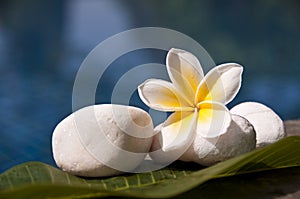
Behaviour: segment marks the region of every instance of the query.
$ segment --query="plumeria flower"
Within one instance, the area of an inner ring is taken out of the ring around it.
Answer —
[[[197,58],[192,54],[186,51],[172,48],[167,55],[166,62],[167,71],[170,78],[171,82],[158,79],[151,79],[147,80],[138,87],[139,95],[143,102],[151,108],[160,111],[173,112],[164,123],[161,129],[162,137],[162,150],[166,152],[183,148],[187,149],[187,144],[189,147],[196,135],[199,135],[208,138],[220,136],[225,133],[231,122],[231,114],[225,105],[231,101],[236,95],[241,85],[241,77],[243,69],[239,64],[233,63],[228,63],[217,66],[211,70],[204,76],[202,68]]]

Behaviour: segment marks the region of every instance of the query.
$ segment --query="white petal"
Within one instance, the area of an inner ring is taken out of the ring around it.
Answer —
[[[217,102],[205,101],[198,104],[197,105],[198,109],[199,107],[199,112],[197,120],[197,134],[199,134],[202,136],[207,138],[212,137],[216,137],[226,133],[227,129],[230,125],[231,121],[231,115],[228,109],[222,104]]]
[[[173,48],[168,52],[167,59],[167,70],[170,78],[174,85],[180,90],[185,93],[186,97],[191,100],[192,103],[198,87],[204,75],[203,76],[203,71],[201,66],[197,58],[192,54],[186,51],[178,49]]]
[[[162,150],[165,151],[177,150],[181,148],[183,148],[188,149],[188,148],[192,142],[195,135],[196,119],[198,114],[196,108],[194,112],[191,111],[187,112],[188,111],[182,112],[176,112],[170,115],[168,119],[166,121],[161,129],[162,137]]]
[[[241,85],[241,76],[244,68],[240,65],[235,63],[227,63],[218,66],[212,69],[205,77],[199,85],[195,99],[195,102],[208,101],[217,101],[226,104],[228,103],[235,97],[239,90]]]
[[[139,86],[138,89],[139,95],[143,102],[148,106],[153,109],[161,111],[170,111],[195,110],[191,106],[182,96],[177,90],[174,86],[174,85],[169,82],[163,80],[155,79],[149,79]]]

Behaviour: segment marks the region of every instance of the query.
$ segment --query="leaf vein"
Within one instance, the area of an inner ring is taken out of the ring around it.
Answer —
[[[29,167],[28,166],[27,164],[25,167],[30,179],[32,184],[34,184],[34,179],[31,172]]]

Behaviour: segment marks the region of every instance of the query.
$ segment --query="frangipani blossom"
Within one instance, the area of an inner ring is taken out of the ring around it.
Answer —
[[[177,150],[191,144],[196,134],[207,138],[220,136],[225,133],[231,122],[231,114],[225,105],[231,101],[236,95],[241,85],[241,77],[243,69],[239,64],[233,63],[228,63],[217,66],[210,71],[204,76],[202,68],[197,58],[192,54],[186,51],[172,48],[167,55],[166,61],[167,69],[171,82],[158,79],[151,79],[147,80],[138,87],[139,95],[143,102],[151,108],[160,111],[173,112],[164,123],[161,129],[162,137],[162,150],[165,151]]]

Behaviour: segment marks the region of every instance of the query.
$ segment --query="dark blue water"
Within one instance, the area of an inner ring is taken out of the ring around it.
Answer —
[[[272,108],[284,119],[300,118],[300,50],[299,46],[300,30],[299,2],[294,2],[289,4],[267,3],[255,1],[250,5],[243,5],[237,1],[232,1],[227,4],[219,4],[212,1],[208,4],[198,1],[165,1],[161,4],[157,1],[130,1],[126,4],[120,1],[50,1],[44,4],[37,1],[0,1],[0,130],[0,172],[20,163],[28,161],[40,161],[55,165],[51,153],[51,135],[57,123],[72,112],[72,90],[77,71],[82,61],[95,46],[106,38],[117,33],[134,27],[151,26],[159,26],[171,28],[182,32],[192,37],[205,47],[217,63],[229,61],[236,61],[245,66],[242,88],[236,99],[229,106],[245,101],[258,101],[266,104]],[[118,79],[125,73],[136,65],[152,62],[164,63],[166,52],[154,50],[143,50],[130,53],[121,57],[113,63],[102,78],[99,84],[105,87],[99,87],[96,96],[97,103],[109,103],[112,90]],[[147,109],[134,92],[129,104]]]

